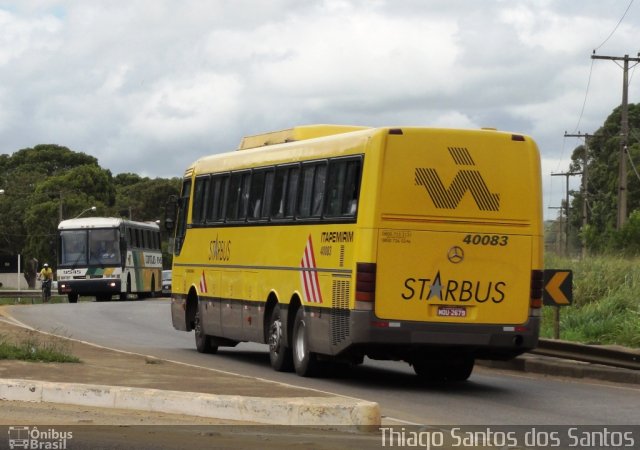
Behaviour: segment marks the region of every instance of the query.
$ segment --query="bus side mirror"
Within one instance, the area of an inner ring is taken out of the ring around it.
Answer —
[[[177,196],[170,196],[165,206],[165,210],[164,227],[168,232],[173,233],[175,226],[175,221],[177,216],[178,208],[178,200],[179,200]]]

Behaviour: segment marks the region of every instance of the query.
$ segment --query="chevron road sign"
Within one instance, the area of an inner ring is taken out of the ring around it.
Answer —
[[[572,271],[568,270],[560,270],[552,269],[550,270],[544,270],[544,276],[543,280],[544,284],[543,299],[543,304],[550,306],[570,306],[572,302]]]

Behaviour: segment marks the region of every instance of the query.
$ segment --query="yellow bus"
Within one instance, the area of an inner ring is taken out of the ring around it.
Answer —
[[[294,369],[301,376],[313,376],[324,361],[362,362],[364,358],[408,361],[418,375],[430,380],[467,380],[477,358],[507,360],[537,346],[543,279],[541,174],[538,149],[531,137],[492,129],[464,130],[409,127],[370,128],[329,125],[313,125],[244,138],[236,151],[202,157],[185,170],[181,196],[167,208],[167,228],[175,229],[171,312],[174,329],[194,332],[197,351],[215,353],[219,347],[249,341],[268,344],[272,368],[281,371]]]

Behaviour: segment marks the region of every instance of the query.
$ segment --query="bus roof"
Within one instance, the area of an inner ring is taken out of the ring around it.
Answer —
[[[78,218],[65,220],[59,223],[58,230],[90,228],[116,228],[125,223],[136,226],[158,230],[159,229],[159,225],[153,222],[140,222],[125,220],[127,219],[108,217],[88,217],[84,218]]]
[[[407,126],[396,126],[374,127],[342,125],[328,125],[307,125],[243,138],[237,150],[211,154],[200,158],[187,167],[184,173],[184,177],[215,172],[223,172],[231,170],[291,162],[328,155],[338,156],[351,154],[358,147],[363,145],[369,139],[378,134],[402,134],[406,132],[425,131],[436,132],[446,130],[457,133],[492,133],[512,136],[511,132],[505,132],[494,129],[448,129],[433,127]],[[323,145],[307,145],[305,141],[323,141]]]
[[[196,174],[230,170],[237,168],[238,161],[242,161],[245,166],[249,167],[256,164],[270,164],[298,158],[304,158],[308,150],[303,141],[322,138],[328,138],[327,143],[333,139],[340,139],[341,144],[348,147],[365,141],[370,135],[387,129],[358,126],[328,125],[307,125],[276,132],[253,136],[245,137],[241,143],[240,151],[217,153],[202,157],[190,165],[185,171],[184,176],[189,178],[195,170]],[[329,147],[333,153],[336,149],[330,146],[324,149],[325,153]],[[262,144],[252,147],[251,141],[258,144],[261,140]],[[292,154],[291,149],[298,149],[296,155]]]
[[[310,125],[300,126],[284,130],[243,137],[237,150],[241,150],[271,145],[315,138],[362,130],[371,128],[370,127],[360,126],[339,125],[320,124],[316,125]]]

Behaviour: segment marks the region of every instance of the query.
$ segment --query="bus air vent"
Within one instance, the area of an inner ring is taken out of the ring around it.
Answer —
[[[343,280],[334,280],[332,287],[332,303],[330,319],[331,344],[336,345],[340,343],[349,336],[349,325],[350,313],[349,308],[350,286],[350,282]]]

